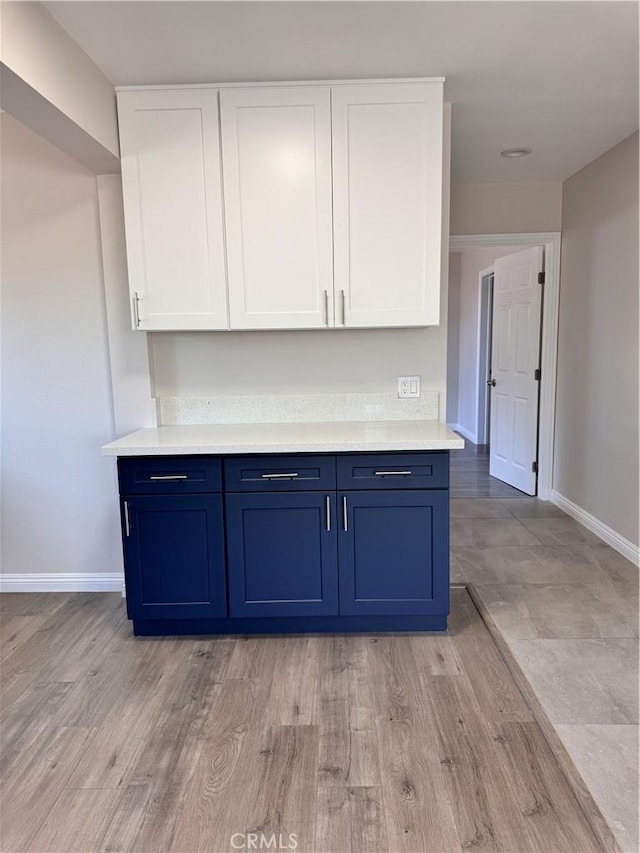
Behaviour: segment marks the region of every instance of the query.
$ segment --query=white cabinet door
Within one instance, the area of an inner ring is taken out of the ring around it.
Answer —
[[[129,91],[117,94],[121,146],[123,191],[129,273],[134,326],[146,330],[228,329],[218,121],[217,89],[184,89]]]
[[[334,266],[336,301],[336,326],[354,327],[438,325],[439,321],[441,254],[443,108],[443,83],[438,81],[424,83],[344,85],[332,87],[334,210]]]
[[[283,87],[225,89],[220,93],[225,210],[229,289],[230,320],[232,329],[287,329],[315,328],[333,324],[333,304],[331,206],[331,136],[330,91],[328,87]]]

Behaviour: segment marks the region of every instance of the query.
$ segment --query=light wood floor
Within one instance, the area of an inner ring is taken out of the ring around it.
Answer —
[[[501,851],[598,851],[598,843],[527,704],[518,690],[465,589],[455,589],[449,635],[340,636],[152,639],[132,638],[122,599],[114,593],[2,595],[2,794],[1,851],[207,851],[217,853],[247,848],[235,833],[282,834],[282,850],[295,833],[298,851],[423,853],[469,849]]]

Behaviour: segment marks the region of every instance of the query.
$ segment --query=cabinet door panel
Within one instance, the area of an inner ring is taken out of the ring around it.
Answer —
[[[166,495],[122,498],[125,569],[128,613],[133,619],[178,619],[223,617],[227,615],[224,558],[224,532],[221,495]]]
[[[139,329],[228,329],[218,125],[217,91],[208,89],[178,90],[122,92],[117,95],[121,145],[123,191],[130,284],[133,301],[138,294]]]
[[[278,616],[337,615],[337,555],[335,525],[335,494],[327,495],[296,492],[289,494],[226,494],[229,593],[231,616]]]
[[[340,613],[346,615],[384,615],[448,613],[449,567],[448,491],[444,490],[416,491],[345,492],[339,496],[346,511],[339,537],[340,583]]]
[[[280,88],[232,89],[221,91],[221,118],[231,327],[236,329],[275,328],[313,328],[333,324],[332,240],[331,231],[331,162],[330,91],[328,87],[284,87]]]
[[[416,84],[382,84],[337,86],[332,89],[335,287],[341,297],[336,313],[336,325],[357,326],[408,326],[437,325],[439,321],[441,250],[443,87],[441,81]]]

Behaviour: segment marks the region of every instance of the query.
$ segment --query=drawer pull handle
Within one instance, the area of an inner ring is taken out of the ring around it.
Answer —
[[[410,476],[413,472],[409,470],[399,470],[397,471],[375,471],[373,475],[383,477],[388,476]]]
[[[343,528],[345,532],[348,532],[348,516],[347,497],[343,495],[342,499],[343,517]]]
[[[123,501],[124,509],[125,532],[127,539],[130,535],[130,525],[129,510],[128,501]]]
[[[331,512],[330,497],[328,494],[325,499],[326,511],[326,531],[329,532],[331,531]]]
[[[184,480],[188,479],[188,474],[180,474],[178,475],[150,475],[149,479],[153,481],[169,481]]]
[[[274,479],[290,479],[298,477],[298,472],[291,472],[289,473],[265,473],[261,474],[261,478],[269,480]]]

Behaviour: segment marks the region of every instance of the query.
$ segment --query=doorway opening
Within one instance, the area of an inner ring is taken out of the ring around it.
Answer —
[[[461,497],[510,497],[536,494],[543,499],[550,499],[552,460],[560,234],[520,234],[516,235],[481,235],[451,238],[449,294],[447,404],[447,423],[467,440],[466,449],[452,454],[452,488]]]
[[[479,345],[478,368],[478,409],[477,444],[489,446],[490,436],[491,396],[489,390],[492,379],[491,374],[492,320],[493,302],[494,269],[491,267],[480,272],[479,315]]]

